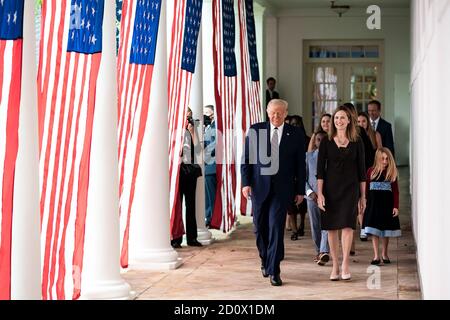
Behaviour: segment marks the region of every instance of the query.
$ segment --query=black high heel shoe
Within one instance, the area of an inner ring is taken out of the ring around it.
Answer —
[[[371,261],[371,265],[379,265],[381,263],[380,259],[375,259]]]
[[[298,233],[297,232],[293,232],[291,235],[291,240],[294,241],[298,240]]]

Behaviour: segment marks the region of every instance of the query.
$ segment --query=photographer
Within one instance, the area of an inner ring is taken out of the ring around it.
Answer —
[[[197,239],[197,231],[196,214],[195,201],[197,178],[202,175],[201,168],[198,164],[194,164],[194,141],[195,137],[194,132],[194,121],[192,117],[192,112],[190,108],[188,108],[186,123],[186,128],[182,152],[182,162],[180,166],[179,179],[179,190],[180,202],[183,203],[183,197],[185,198],[186,212],[186,237],[188,246],[203,246]],[[182,237],[172,239],[171,243],[173,248],[181,248]]]

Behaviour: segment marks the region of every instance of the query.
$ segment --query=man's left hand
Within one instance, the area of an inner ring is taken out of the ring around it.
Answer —
[[[295,203],[297,206],[301,204],[302,203],[304,199],[304,195],[296,195],[295,198]]]

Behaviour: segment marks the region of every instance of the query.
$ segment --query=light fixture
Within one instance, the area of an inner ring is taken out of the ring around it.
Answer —
[[[348,5],[334,5],[335,1],[329,1],[331,2],[331,6],[330,8],[341,17],[342,15],[350,9],[350,6]]]

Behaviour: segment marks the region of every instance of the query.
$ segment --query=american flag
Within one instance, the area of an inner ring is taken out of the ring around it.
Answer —
[[[76,0],[42,1],[42,22],[38,76],[39,130],[40,151],[41,215],[42,289],[43,299],[77,299],[80,295],[84,248],[84,242],[89,176],[90,153],[97,80],[101,57],[104,0]]]
[[[217,193],[211,223],[211,227],[220,229],[226,232],[230,230],[233,226],[236,218],[235,209],[236,171],[235,170],[235,152],[236,144],[234,138],[234,130],[237,96],[237,81],[236,60],[234,48],[235,42],[234,0],[213,0],[213,56],[215,81],[214,86],[217,115],[217,130],[222,134],[222,138],[217,139],[216,156]]]
[[[161,4],[161,0],[123,0],[121,30],[118,63],[118,78],[119,102],[118,106],[119,176],[120,208],[121,256],[121,266],[125,268],[128,266],[128,245],[131,213],[135,192],[136,181],[140,160],[141,148],[148,116],[151,85],[158,33]]]
[[[118,51],[120,40],[120,27],[122,15],[122,12],[123,0],[116,0],[116,41],[117,51]]]
[[[181,210],[181,205],[178,190],[178,184],[179,170],[181,162],[181,155],[186,124],[187,109],[190,101],[190,97],[192,78],[195,68],[197,52],[197,43],[201,22],[202,4],[202,0],[175,0],[174,7],[174,12],[172,24],[172,33],[170,53],[168,81],[169,93],[169,153],[170,197],[171,219],[170,228],[172,238],[178,238],[183,235],[184,231]]]
[[[264,115],[261,108],[260,93],[260,88],[259,67],[257,55],[255,24],[253,8],[253,0],[238,0],[240,30],[241,74],[241,82],[242,120],[241,124],[242,126],[243,138],[251,125],[258,122],[264,121]],[[238,192],[241,197],[241,213],[245,216],[247,209],[247,201],[238,188]]]
[[[14,175],[18,150],[19,110],[20,106],[21,84],[23,21],[24,0],[0,0],[0,198],[0,296],[0,300],[10,299],[11,279],[11,250],[14,185]]]

